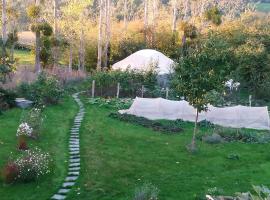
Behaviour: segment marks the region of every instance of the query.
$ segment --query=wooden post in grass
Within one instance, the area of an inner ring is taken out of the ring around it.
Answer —
[[[170,88],[166,87],[166,99],[168,99],[169,93],[169,89]]]
[[[120,85],[120,83],[117,83],[117,93],[116,97],[119,98]]]
[[[95,80],[93,80],[92,83],[92,98],[94,98],[95,94]]]
[[[142,89],[141,93],[142,91],[141,96],[143,99],[144,95],[144,85],[142,85],[142,88],[141,91]]]

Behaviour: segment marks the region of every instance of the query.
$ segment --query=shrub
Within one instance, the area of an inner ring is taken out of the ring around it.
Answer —
[[[21,118],[21,122],[23,123],[27,122],[28,125],[32,128],[32,132],[30,136],[34,138],[37,138],[39,135],[43,120],[42,115],[42,109],[35,107],[28,111],[23,113]]]
[[[132,100],[128,98],[126,99],[120,98],[122,99],[111,98],[113,99],[96,98],[92,98],[88,100],[91,105],[97,105],[101,107],[104,107],[111,108],[119,110],[122,109],[126,109],[130,107],[132,103]]]
[[[36,148],[33,150],[29,150],[25,151],[25,153],[14,162],[18,167],[19,174],[18,175],[18,180],[25,182],[28,182],[33,181],[37,179],[41,176],[49,173],[50,171],[49,166],[50,162],[50,158],[48,153],[43,153],[40,149]]]
[[[135,192],[133,200],[158,200],[159,189],[155,186],[150,183],[146,183],[142,185],[142,186],[135,189]]]
[[[30,84],[25,84],[25,83],[19,86],[18,93],[35,102],[35,104],[42,105],[46,105],[55,104],[59,103],[59,102],[63,96],[63,92],[64,92],[58,80],[53,76],[48,75],[44,73],[41,73],[36,81]]]
[[[4,166],[3,173],[3,179],[6,184],[10,184],[16,181],[17,178],[19,173],[18,166],[13,162],[9,162]]]
[[[109,97],[116,96],[117,87],[117,83],[120,83],[120,96],[123,97],[131,97],[140,96],[141,94],[142,85],[144,85],[146,91],[149,90],[154,90],[156,85],[157,85],[157,76],[156,72],[153,71],[155,70],[151,70],[147,72],[141,72],[133,70],[127,70],[125,71],[113,71],[105,72],[107,71],[100,72],[96,72],[96,73],[92,75],[91,80],[95,80],[96,82],[96,95],[98,96],[102,96]]]
[[[33,130],[27,123],[24,123],[20,124],[17,130],[17,134],[16,135],[17,137],[22,136],[29,136],[29,138],[32,134]]]
[[[4,90],[3,88],[0,88],[0,112],[15,106],[15,103],[16,93],[13,92],[8,90]]]

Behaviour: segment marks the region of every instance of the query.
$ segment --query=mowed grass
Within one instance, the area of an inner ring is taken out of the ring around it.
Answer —
[[[44,200],[49,199],[60,187],[67,173],[68,143],[68,138],[69,130],[72,125],[74,117],[78,109],[75,103],[71,97],[67,97],[64,102],[58,105],[47,107],[44,113],[45,117],[44,124],[40,139],[36,141],[30,140],[29,141],[31,149],[37,146],[46,152],[50,153],[53,159],[53,172],[49,175],[43,177],[36,182],[24,184],[23,183],[19,183],[11,185],[5,185],[0,178],[0,200],[38,200],[36,199]],[[20,119],[22,111],[21,109],[11,109],[0,116],[0,168],[2,169],[13,151],[14,157],[19,153],[16,148],[17,143],[16,132]]]
[[[264,12],[269,13],[270,11],[270,3],[260,3],[256,4],[256,9],[261,12]]]
[[[25,50],[15,50],[14,55],[14,56],[18,61],[17,63],[20,65],[33,65],[34,63],[34,55],[31,51]]]
[[[216,187],[223,194],[228,195],[232,195],[236,192],[245,192],[251,189],[253,185],[257,185],[262,184],[270,186],[270,144],[250,144],[232,143],[213,145],[198,142],[199,151],[196,155],[192,155],[186,151],[185,146],[190,143],[193,125],[190,124],[184,127],[184,132],[179,135],[167,135],[158,133],[146,128],[109,118],[110,109],[86,104],[86,117],[82,125],[81,139],[82,161],[82,172],[78,183],[69,196],[69,200],[77,199],[84,200],[123,200],[132,199],[135,188],[142,185],[143,183],[150,182],[159,188],[160,192],[160,199],[171,200],[187,200],[198,199],[208,193],[208,190]],[[227,157],[232,154],[237,154],[241,158],[238,160],[231,160]]]

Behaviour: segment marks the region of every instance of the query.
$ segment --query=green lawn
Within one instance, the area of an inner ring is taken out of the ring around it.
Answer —
[[[33,65],[34,63],[34,54],[31,53],[31,51],[25,50],[15,50],[14,55],[15,58],[18,59],[18,64],[21,65]]]
[[[258,5],[257,3],[256,9],[261,12],[266,12],[266,13],[270,12],[270,3],[259,3]]]
[[[192,200],[199,196],[203,196],[209,189],[216,187],[224,194],[231,195],[240,191],[244,192],[250,190],[253,184],[264,184],[270,187],[270,153],[269,155],[270,144],[251,144],[231,143],[216,145],[210,145],[199,142],[199,153],[195,155],[188,154],[184,146],[189,143],[191,139],[192,129],[192,124],[187,125],[184,132],[180,135],[164,135],[143,127],[115,120],[108,117],[110,109],[87,104],[86,107],[86,118],[83,123],[81,135],[82,155],[82,172],[78,184],[70,195],[68,199],[95,200],[123,200],[132,199],[135,187],[141,185],[145,182],[150,182],[155,185],[160,189],[160,199],[173,200]],[[226,157],[231,154],[239,154],[240,160],[231,160]]]
[[[44,200],[49,199],[59,188],[66,175],[67,165],[66,161],[68,157],[67,153],[68,145],[68,134],[77,110],[77,106],[70,96],[70,98],[65,98],[65,102],[55,106],[51,106],[46,109],[44,113],[46,117],[44,123],[44,127],[41,134],[41,138],[37,141],[31,141],[31,146],[38,146],[52,155],[54,162],[53,164],[54,168],[52,173],[48,176],[41,178],[38,182],[34,183],[23,184],[5,185],[0,179],[0,200],[38,200],[36,199]],[[16,147],[17,142],[16,139],[16,132],[19,122],[22,110],[18,109],[13,109],[0,116],[0,168],[2,169],[3,165],[7,162],[11,152],[18,154]]]

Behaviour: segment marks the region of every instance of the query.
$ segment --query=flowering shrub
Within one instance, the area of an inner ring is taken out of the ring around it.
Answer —
[[[31,136],[31,135],[33,131],[33,129],[26,123],[21,123],[18,128],[17,131],[16,137],[17,135],[17,137],[22,136]]]
[[[33,108],[29,111],[25,113],[24,112],[21,118],[22,123],[23,122],[27,122],[27,123],[32,129],[31,137],[37,138],[39,135],[43,120],[42,113],[42,112],[41,108],[35,108],[37,107]]]
[[[14,162],[18,167],[18,172],[19,170],[18,176],[18,180],[25,182],[29,182],[35,180],[41,176],[49,173],[50,171],[49,167],[50,161],[50,157],[48,153],[43,153],[40,149],[36,148],[33,150],[29,150],[25,151],[25,153]]]
[[[3,178],[5,183],[9,184],[15,182],[17,178],[19,173],[18,167],[14,162],[10,162],[8,163],[7,163],[3,170]]]

